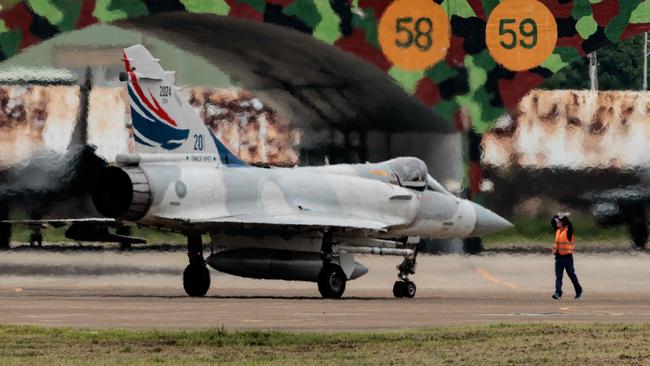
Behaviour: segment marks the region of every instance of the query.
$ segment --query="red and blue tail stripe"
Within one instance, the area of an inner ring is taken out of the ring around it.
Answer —
[[[135,138],[138,143],[152,147],[161,147],[167,150],[172,150],[181,146],[187,139],[189,135],[189,129],[178,129],[167,124],[160,119],[144,106],[142,102],[137,97],[129,84],[128,89],[129,97],[131,101],[131,116],[133,127],[135,131]]]
[[[128,92],[130,101],[132,122],[135,133],[136,142],[143,145],[151,147],[160,147],[167,150],[172,150],[181,146],[187,139],[189,135],[189,129],[181,129],[177,128],[178,124],[162,107],[150,91],[148,91],[151,99],[147,98],[125,54],[123,60],[129,77]]]

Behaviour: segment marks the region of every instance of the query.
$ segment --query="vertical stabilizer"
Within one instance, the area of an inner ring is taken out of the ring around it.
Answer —
[[[128,93],[131,109],[131,116],[134,132],[137,152],[146,153],[202,153],[219,155],[222,163],[230,165],[246,165],[235,156],[216,138],[187,101],[185,97],[176,86],[174,72],[163,70],[159,63],[143,45],[135,45],[124,49],[123,59],[127,76],[123,81],[128,81]]]
[[[89,66],[87,67],[85,73],[85,81],[80,85],[79,94],[79,107],[76,122],[71,137],[68,148],[79,146],[86,146],[88,143],[88,117],[90,105],[90,94],[92,90],[92,72]]]

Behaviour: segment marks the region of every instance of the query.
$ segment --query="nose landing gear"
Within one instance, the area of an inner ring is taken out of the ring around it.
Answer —
[[[396,298],[403,298],[401,297],[413,298],[416,293],[416,287],[415,283],[409,280],[408,275],[415,274],[416,264],[417,247],[414,249],[414,253],[412,257],[405,257],[404,260],[397,268],[399,270],[398,279],[394,284],[393,289],[393,293]]]

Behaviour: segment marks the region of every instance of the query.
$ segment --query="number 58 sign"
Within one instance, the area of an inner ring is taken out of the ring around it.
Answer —
[[[450,24],[447,14],[441,6],[431,0],[396,0],[386,9],[379,22],[378,35],[379,42],[385,55],[390,59],[392,63],[405,70],[416,71],[423,70],[433,65],[444,58],[450,46]]]
[[[486,44],[489,51],[496,62],[513,71],[523,71],[539,66],[553,53],[557,40],[557,26],[554,16],[545,5],[535,0],[505,0],[495,7],[489,17],[486,30]]]

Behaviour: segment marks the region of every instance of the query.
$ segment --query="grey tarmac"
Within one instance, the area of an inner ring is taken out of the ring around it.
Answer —
[[[188,298],[184,293],[180,278],[187,259],[183,251],[157,252],[139,250],[129,253],[114,251],[57,251],[20,250],[0,252],[0,323],[93,328],[147,328],[186,329],[220,327],[231,329],[271,329],[301,331],[351,331],[520,322],[650,322],[650,255],[638,252],[607,254],[576,254],[576,269],[585,289],[584,299],[574,300],[570,283],[565,283],[565,298],[559,301],[550,299],[553,289],[553,257],[541,254],[464,256],[460,255],[420,256],[416,275],[412,276],[419,289],[415,299],[394,299],[391,290],[401,258],[391,257],[362,256],[358,260],[370,268],[368,275],[350,282],[344,298],[339,300],[323,300],[314,283],[246,279],[212,272],[212,286],[207,298]]]

